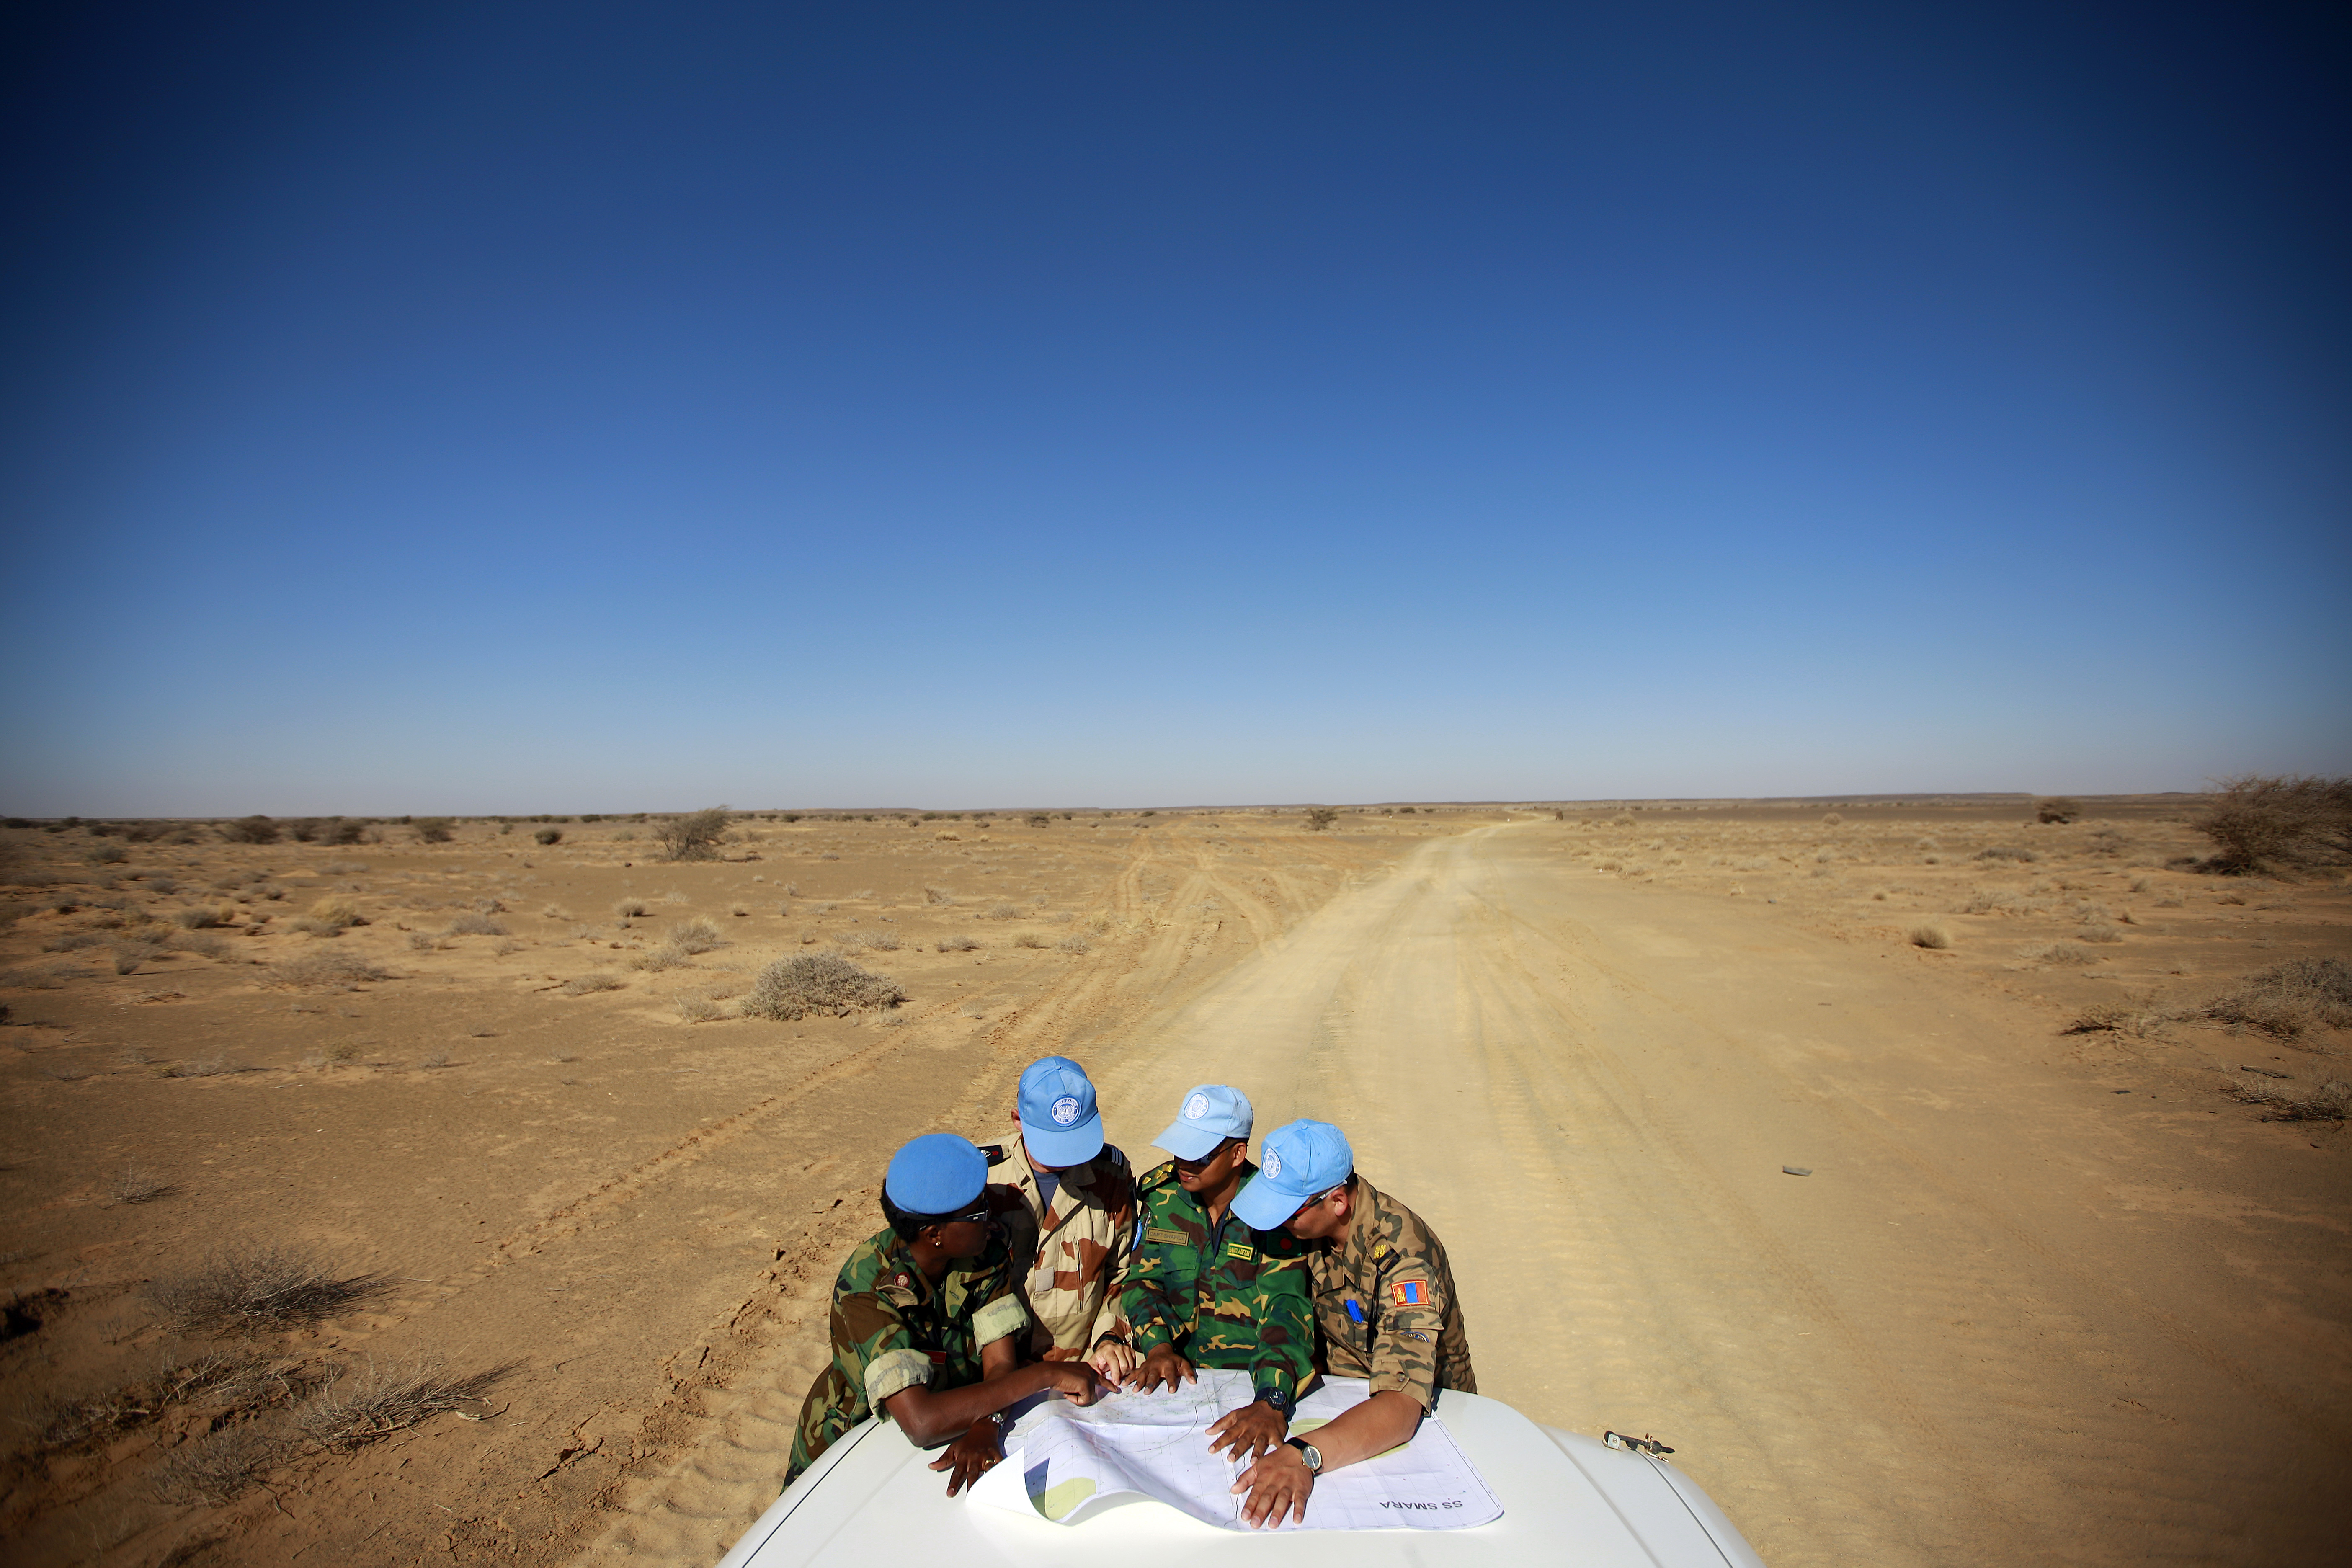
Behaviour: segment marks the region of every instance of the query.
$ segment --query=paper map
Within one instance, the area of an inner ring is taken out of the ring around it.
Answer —
[[[1202,1370],[1197,1382],[1174,1392],[1112,1394],[1084,1409],[1055,1396],[1022,1415],[1003,1440],[1006,1458],[967,1494],[971,1503],[1075,1524],[1091,1506],[1116,1496],[1140,1493],[1223,1529],[1247,1529],[1232,1487],[1243,1467],[1210,1450],[1207,1429],[1220,1415],[1251,1402],[1251,1384],[1245,1372]],[[1430,1416],[1407,1444],[1384,1455],[1325,1473],[1314,1486],[1305,1521],[1285,1529],[1453,1529],[1483,1525],[1504,1511],[1437,1417]],[[1290,1431],[1302,1436],[1368,1397],[1368,1384],[1360,1380],[1331,1380],[1300,1403]]]

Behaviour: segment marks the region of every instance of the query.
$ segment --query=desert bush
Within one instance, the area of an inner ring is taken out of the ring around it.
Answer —
[[[665,859],[675,861],[713,859],[730,822],[729,807],[719,805],[653,824],[651,830]]]
[[[2097,956],[2077,943],[2062,942],[2031,942],[2021,944],[2017,951],[2020,958],[2027,963],[2053,965],[2084,965],[2097,962]]]
[[[903,944],[902,938],[895,931],[877,931],[867,933],[863,940],[863,945],[868,949],[880,952],[896,952],[900,950]]]
[[[1911,928],[1906,939],[1911,945],[1930,950],[1947,950],[1952,945],[1951,936],[1944,927],[1924,924]]]
[[[486,914],[469,911],[455,916],[445,929],[445,935],[489,935],[503,936],[508,934],[507,927]]]
[[[2277,1089],[2246,1080],[2234,1080],[2230,1090],[2239,1100],[2263,1108],[2262,1121],[2344,1121],[2352,1110],[2352,1083],[2331,1079],[2309,1092]]]
[[[2116,925],[2101,921],[2094,921],[2086,922],[2079,928],[2076,933],[2079,940],[2085,942],[2103,944],[2119,943],[2124,941],[2124,934]]]
[[[2042,858],[2041,852],[2029,848],[2011,846],[1993,846],[1978,851],[1972,858],[1977,860],[2008,860],[2023,863],[2034,862]]]
[[[667,937],[667,944],[689,954],[711,951],[724,944],[725,939],[718,926],[708,918],[698,917],[672,927]]]
[[[2094,1003],[2082,1007],[2061,1033],[2071,1035],[2112,1032],[2141,1038],[2152,1037],[2173,1015],[2155,1004],[2152,998],[2144,996],[2119,1003]]]
[[[648,972],[659,972],[690,964],[691,953],[675,945],[666,943],[632,956],[628,963],[632,968]]]
[[[1318,832],[1326,831],[1333,826],[1339,815],[1336,809],[1324,806],[1308,807],[1305,814],[1307,825],[1309,830]]]
[[[2254,974],[2197,1010],[2196,1016],[2278,1038],[2294,1040],[2319,1027],[2352,1028],[2352,964],[2341,959],[2327,957],[2295,959]]]
[[[1044,827],[1051,826],[1052,818],[1047,813],[1030,813],[1025,818],[1026,824],[1033,827]]]
[[[110,942],[113,972],[119,976],[135,973],[141,965],[159,956],[165,950],[162,942],[150,938],[134,938]]]
[[[368,923],[356,903],[348,898],[336,895],[328,895],[314,900],[307,912],[308,920],[330,925],[338,931]]]
[[[412,826],[416,837],[424,843],[437,844],[450,842],[454,834],[454,824],[449,817],[415,817]]]
[[[218,830],[222,837],[227,842],[263,845],[276,842],[281,834],[278,826],[266,816],[255,815],[223,825]]]
[[[543,847],[551,847],[560,843],[563,837],[562,830],[552,827],[542,827],[535,831],[533,836],[536,842]]]
[[[976,950],[982,945],[977,940],[968,935],[959,934],[940,938],[935,945],[940,952],[968,952]]]
[[[2216,845],[2216,852],[2202,868],[2227,874],[2246,874],[2272,865],[2338,861],[2352,857],[2352,777],[2244,775],[2225,782],[2215,802],[2193,825]]]
[[[333,1446],[353,1446],[401,1431],[437,1414],[484,1405],[484,1397],[508,1369],[500,1368],[464,1377],[452,1376],[436,1363],[423,1360],[407,1363],[370,1363],[356,1373],[340,1369],[331,1372],[319,1391],[297,1407],[292,1422],[297,1431],[313,1442]]]
[[[0,973],[0,988],[59,989],[70,980],[82,976],[86,972],[75,964],[61,961]]]
[[[407,939],[407,944],[412,951],[422,952],[437,952],[442,945],[440,939],[431,934],[424,932],[411,932]]]
[[[154,1470],[148,1483],[159,1500],[180,1505],[226,1505],[258,1481],[285,1458],[290,1446],[284,1435],[264,1423],[247,1422],[210,1432],[172,1451]]]
[[[650,908],[645,900],[632,897],[617,900],[613,907],[613,912],[615,918],[624,921],[645,917]]]
[[[173,921],[184,930],[192,931],[213,929],[228,922],[233,917],[233,910],[214,908],[190,907],[174,911]]]
[[[1043,936],[1035,932],[1024,931],[1013,937],[1013,946],[1025,949],[1041,949],[1045,945]]]
[[[779,960],[763,968],[743,1006],[745,1015],[782,1020],[798,1019],[812,1013],[844,1016],[855,1011],[894,1006],[905,1000],[905,993],[892,979],[869,972],[834,953],[805,953]]]
[[[182,1079],[221,1076],[254,1070],[245,1066],[232,1061],[222,1053],[210,1056],[186,1059],[174,1064],[164,1073],[167,1078]]]
[[[593,973],[570,979],[559,988],[562,994],[574,996],[625,988],[625,982],[614,975],[600,973]]]
[[[356,952],[326,950],[308,952],[285,957],[272,966],[270,973],[281,984],[301,987],[328,986],[348,986],[364,982],[389,980],[392,974]]]
[[[279,1329],[320,1319],[388,1290],[391,1280],[374,1273],[340,1277],[306,1252],[288,1247],[265,1246],[247,1249],[216,1252],[192,1270],[150,1282],[145,1294],[169,1328],[230,1330]]]
[[[1085,954],[1090,951],[1090,942],[1086,935],[1076,931],[1063,937],[1055,944],[1057,951],[1073,955]]]
[[[127,858],[127,851],[121,846],[110,843],[102,842],[92,847],[85,852],[82,858],[85,863],[94,866],[123,863]]]
[[[145,1168],[128,1163],[109,1184],[108,1195],[111,1202],[121,1205],[142,1205],[170,1194],[175,1190],[173,1184]]]
[[[681,1021],[689,1024],[714,1021],[725,1016],[724,1009],[717,1000],[702,993],[686,993],[675,999],[674,1006]]]
[[[2036,807],[2036,821],[2045,825],[2061,825],[2072,823],[2081,815],[2082,808],[2078,801],[2066,797],[2053,797],[2038,802]]]
[[[1022,911],[1016,905],[1009,901],[999,901],[992,904],[980,918],[994,921],[1008,921],[1020,918]]]

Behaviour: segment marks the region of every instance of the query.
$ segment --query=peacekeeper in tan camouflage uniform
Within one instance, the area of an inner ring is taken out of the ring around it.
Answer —
[[[1088,1359],[1107,1380],[1118,1382],[1132,1371],[1136,1359],[1126,1340],[1115,1285],[1133,1249],[1137,1207],[1134,1177],[1125,1154],[1105,1142],[1094,1087],[1079,1064],[1066,1058],[1048,1056],[1022,1073],[1013,1115],[1017,1136],[1006,1144],[981,1146],[991,1162],[989,1197],[1014,1265],[1014,1289],[1032,1319],[1026,1346],[1031,1356],[1046,1360]]]
[[[1083,1362],[1018,1365],[1017,1337],[1027,1318],[1013,1290],[1011,1264],[984,1198],[987,1160],[973,1144],[951,1134],[934,1134],[911,1141],[892,1158],[881,1205],[889,1227],[854,1248],[837,1278],[831,1310],[832,1360],[804,1397],[785,1481],[788,1486],[868,1415],[895,1423],[918,1447],[950,1443],[931,1468],[950,1470],[950,1497],[999,1461],[1005,1408],[1040,1391],[1058,1391],[1080,1405],[1091,1404],[1103,1385]]]
[[[1246,1097],[1226,1085],[1200,1085],[1186,1095],[1178,1120],[1156,1142],[1178,1157],[1141,1178],[1142,1239],[1122,1284],[1122,1307],[1142,1361],[1125,1385],[1146,1390],[1193,1380],[1195,1366],[1247,1370],[1252,1375],[1255,1402],[1223,1416],[1208,1429],[1212,1449],[1254,1459],[1283,1441],[1300,1386],[1311,1374],[1312,1314],[1304,1245],[1278,1229],[1253,1230],[1231,1211],[1235,1195],[1255,1170],[1245,1156],[1253,1113]]]
[[[1293,1437],[1243,1475],[1234,1490],[1249,1492],[1243,1510],[1252,1525],[1282,1522],[1286,1510],[1303,1520],[1315,1478],[1323,1471],[1384,1452],[1410,1439],[1443,1389],[1476,1392],[1466,1335],[1444,1248],[1417,1215],[1354,1173],[1351,1150],[1339,1128],[1304,1119],[1278,1130],[1265,1140],[1263,1169],[1234,1201],[1234,1212],[1250,1225],[1282,1228],[1308,1244],[1316,1316],[1324,1368],[1332,1375],[1369,1379],[1370,1397],[1306,1437]]]

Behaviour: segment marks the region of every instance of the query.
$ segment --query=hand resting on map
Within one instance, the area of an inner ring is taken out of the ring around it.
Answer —
[[[936,1393],[921,1384],[900,1391],[885,1401],[887,1414],[918,1447],[928,1447],[952,1437],[953,1441],[929,1468],[950,1470],[949,1497],[975,1482],[1002,1458],[1001,1435],[995,1414],[1038,1392],[1055,1392],[1081,1405],[1090,1405],[1108,1390],[1092,1367],[1083,1362],[1047,1362],[1016,1368],[1013,1341],[1009,1335],[982,1347],[982,1382]]]
[[[1390,1389],[1377,1394],[1313,1431],[1307,1438],[1316,1446],[1326,1471],[1384,1453],[1412,1439],[1423,1414],[1422,1405],[1408,1394]],[[1297,1448],[1280,1443],[1244,1472],[1231,1489],[1244,1495],[1243,1515],[1253,1529],[1303,1521],[1315,1480]]]

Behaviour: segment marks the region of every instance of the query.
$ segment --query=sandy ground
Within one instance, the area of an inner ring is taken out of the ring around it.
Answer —
[[[2263,1121],[2223,1089],[2247,1075],[2292,1089],[2349,1075],[2336,1033],[2284,1041],[2175,1022],[2063,1034],[2095,1004],[2152,1019],[2285,957],[2352,953],[2340,884],[2231,883],[2164,868],[2195,846],[2178,803],[2117,803],[2096,821],[2038,828],[2011,805],[1739,811],[1345,820],[1330,836],[1265,817],[1127,818],[935,840],[936,824],[762,827],[759,864],[622,868],[625,841],[533,857],[487,844],[352,852],[354,896],[388,917],[332,941],[373,944],[404,977],[353,992],[288,993],[251,964],[175,958],[170,985],[102,972],[11,992],[8,1285],[22,1303],[0,1372],[17,1404],[98,1386],[164,1346],[141,1289],[218,1244],[284,1237],[400,1279],[394,1293],[269,1345],[308,1363],[425,1354],[466,1370],[509,1366],[477,1422],[448,1414],[370,1445],[303,1453],[226,1507],[154,1501],[157,1468],[204,1429],[202,1414],[166,1409],[82,1447],[17,1454],[5,1521],[17,1561],[709,1563],[772,1497],[800,1395],[822,1352],[824,1290],[843,1247],[866,1230],[880,1158],[916,1131],[995,1126],[1019,1066],[1046,1049],[1078,1054],[1102,1084],[1112,1136],[1138,1154],[1192,1081],[1243,1084],[1265,1126],[1312,1112],[1349,1127],[1366,1173],[1434,1224],[1454,1257],[1483,1388],[1557,1426],[1656,1431],[1773,1563],[2336,1559],[2352,1396],[2341,1125]],[[908,984],[908,1023],[684,1024],[656,1002],[737,984],[814,921],[836,937],[855,912],[861,931],[889,914],[908,945],[865,958]],[[388,946],[394,910],[488,895],[603,910],[620,883],[741,930],[685,976],[621,967],[663,923],[548,936],[501,959],[486,935],[425,952]],[[11,938],[19,977],[39,948],[88,913],[28,912]],[[180,1185],[152,1203],[110,1201],[108,1184],[135,1158]],[[572,997],[541,988],[598,966],[629,977],[629,990]],[[1084,955],[1010,946],[1020,929],[1099,933]],[[157,1070],[225,1048],[257,1071],[169,1079]],[[315,865],[321,852],[211,847],[201,858]],[[1043,895],[1023,921],[976,921],[970,905]],[[788,914],[723,910],[795,881]],[[1923,921],[1945,928],[1942,951],[1905,940]],[[940,954],[936,939],[969,931],[988,946]],[[337,1038],[368,1042],[341,1066],[320,1052]],[[234,938],[292,952],[313,938]]]

